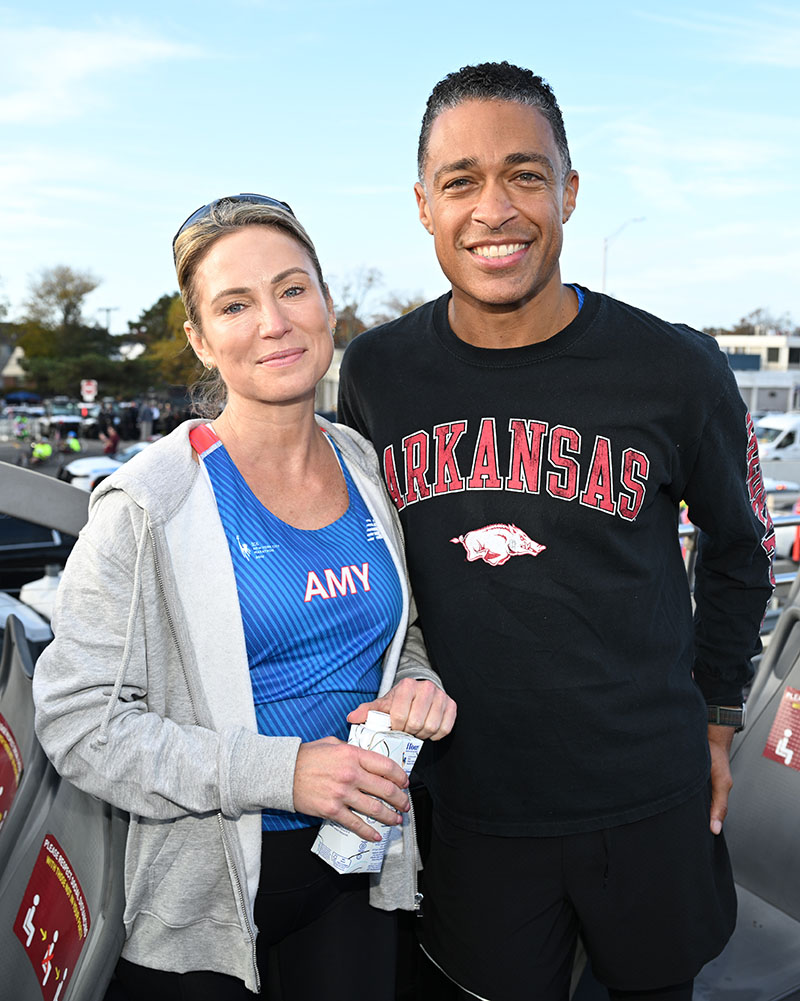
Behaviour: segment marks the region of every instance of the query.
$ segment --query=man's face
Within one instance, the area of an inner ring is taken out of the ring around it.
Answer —
[[[434,236],[437,258],[453,288],[454,302],[461,298],[480,306],[518,308],[560,280],[559,260],[562,244],[562,227],[574,210],[579,178],[573,170],[563,179],[562,161],[549,123],[538,110],[512,101],[469,100],[440,114],[432,126],[423,183],[414,185],[422,224]]]

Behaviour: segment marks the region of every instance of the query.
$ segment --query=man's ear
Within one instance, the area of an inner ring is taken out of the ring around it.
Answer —
[[[417,202],[420,221],[428,232],[433,236],[434,230],[433,223],[424,186],[420,182],[416,182],[414,186],[414,190]]]
[[[565,180],[562,201],[562,223],[566,223],[569,219],[576,208],[576,204],[579,185],[579,176],[576,171],[570,170]]]

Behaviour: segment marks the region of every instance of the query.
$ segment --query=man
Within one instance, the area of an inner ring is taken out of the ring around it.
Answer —
[[[467,996],[503,1001],[565,999],[577,933],[612,998],[689,999],[694,975],[722,948],[734,927],[735,897],[722,828],[730,785],[729,752],[770,587],[772,535],[750,421],[724,357],[711,338],[561,280],[562,227],[575,209],[578,187],[558,106],[549,85],[528,71],[502,63],[468,67],[441,80],[430,97],[420,135],[417,203],[452,292],[355,340],[341,371],[340,418],[372,438],[405,530],[410,575],[431,660],[460,708],[451,737],[426,750],[424,776],[434,804],[431,848],[425,871],[423,948]],[[702,531],[694,619],[677,533],[680,500]]]

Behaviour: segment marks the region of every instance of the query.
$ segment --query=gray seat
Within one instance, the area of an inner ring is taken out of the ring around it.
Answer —
[[[44,998],[60,1001],[102,1001],[124,941],[124,860],[128,816],[60,779],[49,763],[45,770],[45,792],[35,797],[21,824],[15,822],[15,838],[0,877],[0,980],[2,997],[19,1001],[40,1001]],[[5,641],[13,643],[12,660],[26,661],[25,638],[19,626],[12,624]],[[8,685],[0,701],[5,702],[9,689]],[[9,680],[15,676],[13,663]]]
[[[34,707],[31,688],[34,665],[33,654],[21,621],[12,614],[6,622],[2,656],[0,660],[0,714],[5,731],[2,735],[0,751],[5,760],[0,762],[4,767],[0,774],[5,776],[4,786],[14,780],[10,766],[13,757],[18,768],[16,791],[5,789],[1,803],[13,796],[5,812],[0,830],[0,873],[1,875],[30,815],[36,809],[46,809],[53,799],[59,780],[36,737],[34,729]]]
[[[763,755],[787,688],[800,690],[800,607],[793,602],[783,612],[748,699],[748,722],[745,731],[735,738],[731,764],[734,782],[725,832],[730,851],[739,901],[739,912],[735,932],[723,953],[704,968],[696,982],[695,999],[704,1001],[800,1001],[800,880],[797,865],[798,832],[800,828],[800,771]]]
[[[16,1001],[42,1001],[43,964],[48,942],[55,942],[54,933],[59,930],[63,945],[72,936],[72,948],[79,942],[79,955],[67,964],[59,955],[57,942],[53,954],[53,987],[63,977],[63,989],[57,1001],[103,1001],[124,941],[124,856],[127,831],[127,816],[62,780],[50,809],[28,825],[0,880],[0,981],[3,985],[3,996]],[[35,904],[30,925],[34,931],[29,949],[18,935],[19,923]],[[61,852],[51,867],[43,863],[46,843]],[[65,900],[76,906],[65,915]],[[56,869],[66,876],[66,883],[61,882]],[[48,887],[47,895],[40,890],[43,885]],[[66,891],[69,884],[75,892]]]

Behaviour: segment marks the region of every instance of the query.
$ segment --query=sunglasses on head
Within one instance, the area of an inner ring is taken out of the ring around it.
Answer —
[[[185,230],[210,214],[217,205],[224,202],[242,202],[252,204],[260,204],[272,206],[295,216],[290,206],[284,202],[271,197],[253,193],[240,193],[240,194],[218,198],[200,207],[190,214],[177,231],[172,243],[174,257],[176,241]]]

